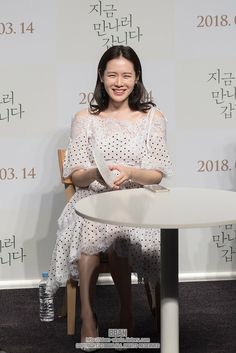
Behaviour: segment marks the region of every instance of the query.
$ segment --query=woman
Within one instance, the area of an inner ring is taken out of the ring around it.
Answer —
[[[146,100],[147,94],[142,81],[142,68],[138,57],[132,48],[123,46],[113,46],[104,53],[98,65],[97,80],[93,98],[89,108],[76,114],[72,122],[71,137],[64,164],[64,177],[71,176],[76,188],[75,195],[65,208],[59,220],[59,227],[57,241],[53,254],[48,285],[54,292],[61,283],[66,281],[69,275],[80,280],[81,317],[82,321],[81,332],[81,342],[84,342],[86,337],[97,337],[97,331],[96,322],[92,307],[92,295],[97,279],[97,270],[100,259],[99,252],[108,252],[112,276],[120,297],[120,327],[128,329],[129,335],[132,334],[131,288],[131,279],[130,266],[133,271],[138,273],[140,279],[144,278],[155,284],[159,265],[160,243],[159,231],[155,229],[143,229],[99,224],[82,218],[75,213],[74,204],[80,199],[92,194],[111,190],[102,179],[95,164],[93,156],[93,148],[99,149],[115,176],[113,189],[118,190],[122,188],[139,188],[146,184],[159,184],[163,176],[169,174],[171,170],[171,165],[166,147],[165,134],[165,119],[154,103]]]

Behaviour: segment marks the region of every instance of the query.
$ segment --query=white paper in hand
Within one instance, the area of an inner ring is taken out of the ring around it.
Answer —
[[[110,187],[113,187],[113,182],[115,178],[105,161],[102,154],[98,149],[94,148],[93,149],[93,154],[94,160],[99,171],[106,184]]]

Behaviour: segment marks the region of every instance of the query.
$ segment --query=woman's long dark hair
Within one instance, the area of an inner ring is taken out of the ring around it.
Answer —
[[[101,81],[108,62],[109,61],[115,58],[123,57],[133,63],[135,74],[138,79],[135,85],[133,90],[129,96],[128,101],[129,106],[131,110],[136,110],[144,112],[148,111],[151,107],[156,105],[152,101],[148,100],[148,94],[143,84],[142,79],[142,69],[140,61],[136,53],[131,47],[127,46],[117,45],[119,46],[112,46],[104,53],[99,62],[97,72],[97,79],[95,88],[93,96],[90,102],[90,111],[94,114],[98,114],[103,111],[108,107],[109,101],[109,97],[104,87],[104,85]]]

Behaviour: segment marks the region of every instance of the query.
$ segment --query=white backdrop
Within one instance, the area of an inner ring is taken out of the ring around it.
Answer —
[[[196,2],[172,0],[148,0],[143,4],[133,0],[18,0],[0,0],[1,17],[0,28],[0,145],[1,149],[0,170],[1,199],[0,204],[0,287],[5,288],[37,285],[41,272],[48,269],[56,235],[57,219],[65,204],[63,188],[60,182],[57,161],[57,149],[66,146],[72,117],[75,112],[85,107],[95,84],[97,63],[106,48],[114,44],[130,45],[136,50],[143,64],[145,86],[168,119],[168,142],[175,169],[175,175],[163,183],[170,186],[210,187],[236,190],[236,51],[235,43],[236,25],[236,4],[234,0],[200,0]],[[230,225],[214,229],[198,229],[180,231],[180,280],[191,280],[235,277],[236,263],[236,225]]]

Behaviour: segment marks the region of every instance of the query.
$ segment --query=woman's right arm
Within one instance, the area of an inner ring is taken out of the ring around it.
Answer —
[[[69,176],[72,178],[73,184],[79,187],[87,187],[96,180],[100,183],[104,185],[104,182],[97,168],[91,166],[91,146],[89,145],[87,132],[88,130],[88,111],[86,109],[77,113],[72,121],[71,130],[71,142],[69,147],[67,151],[67,157],[65,162],[65,166],[67,166],[65,177]]]
[[[72,177],[73,184],[79,187],[88,187],[92,182],[96,180],[100,182],[101,184],[101,180],[99,178],[98,168],[90,168],[88,169],[79,169],[73,172],[71,177]]]

